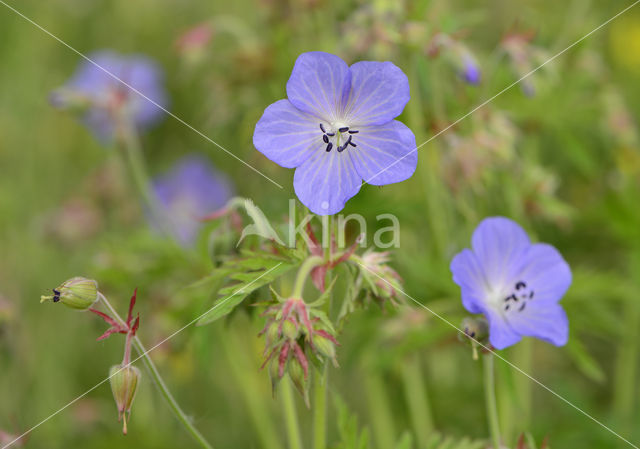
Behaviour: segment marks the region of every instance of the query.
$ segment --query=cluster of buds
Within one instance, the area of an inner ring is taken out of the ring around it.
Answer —
[[[544,50],[533,45],[531,43],[535,35],[532,31],[524,33],[512,33],[505,36],[501,43],[501,47],[505,51],[509,58],[515,75],[519,79],[530,73],[537,66],[539,66],[548,60],[548,54]],[[536,88],[534,78],[528,75],[525,79],[521,79],[521,88],[524,94],[532,98],[536,93]]]
[[[389,300],[395,305],[402,280],[396,271],[388,265],[390,258],[390,254],[388,251],[382,252],[377,252],[373,250],[367,250],[361,257],[353,255],[352,257],[361,267],[360,273],[368,286],[376,298],[381,301]]]
[[[331,324],[319,307],[324,302],[322,298],[312,304],[307,304],[300,298],[293,298],[283,299],[278,297],[278,303],[269,307],[263,314],[267,319],[264,329],[259,333],[266,338],[264,354],[265,358],[262,368],[268,365],[274,393],[278,383],[287,371],[297,390],[303,395],[308,407],[309,367],[310,360],[322,363],[326,360],[331,360],[337,367],[336,352],[337,341],[334,336],[335,333]]]

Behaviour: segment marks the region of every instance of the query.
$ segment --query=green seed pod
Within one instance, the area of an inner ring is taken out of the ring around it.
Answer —
[[[138,387],[139,381],[141,374],[138,368],[131,365],[124,366],[120,365],[110,367],[109,378],[114,399],[118,409],[118,421],[123,420],[123,434],[127,434],[127,419],[130,414],[132,403],[135,397]]]
[[[59,302],[74,309],[85,310],[92,306],[98,297],[98,285],[96,281],[82,277],[75,277],[66,281],[57,288],[53,290],[54,296],[41,296],[41,303],[50,300],[54,302]]]
[[[298,332],[296,324],[295,324],[289,320],[285,320],[282,324],[282,329],[283,333],[288,339],[293,340],[297,338],[298,334]]]
[[[266,333],[266,339],[268,343],[271,343],[277,341],[279,337],[279,323],[275,322],[274,322],[268,326]]]
[[[304,370],[299,361],[294,357],[290,362],[288,366],[288,373],[294,385],[298,391],[303,397],[308,408],[309,406],[309,401],[308,392],[309,382],[305,377]]]
[[[336,356],[335,344],[331,340],[320,335],[316,335],[313,339],[313,343],[317,351],[322,355],[334,361]]]

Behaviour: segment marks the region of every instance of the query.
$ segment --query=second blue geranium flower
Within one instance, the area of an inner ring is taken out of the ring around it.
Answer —
[[[572,277],[570,267],[555,247],[542,243],[531,243],[525,231],[515,221],[502,217],[491,217],[482,221],[472,235],[472,249],[465,249],[453,258],[451,266],[454,282],[460,286],[463,305],[471,313],[484,314],[489,324],[489,340],[495,348],[502,349],[517,343],[524,336],[536,337],[560,347],[568,341],[568,319],[563,309],[558,303],[571,284]]]
[[[390,62],[361,61],[349,66],[337,56],[322,52],[309,52],[298,56],[286,88],[288,99],[278,101],[267,108],[256,126],[253,139],[255,147],[268,158],[286,168],[295,168],[294,185],[296,195],[312,212],[322,215],[334,214],[342,210],[346,202],[358,192],[363,181],[373,185],[383,185],[402,181],[410,177],[416,169],[417,157],[415,137],[411,130],[395,119],[403,110],[410,97],[408,79],[401,69]]]

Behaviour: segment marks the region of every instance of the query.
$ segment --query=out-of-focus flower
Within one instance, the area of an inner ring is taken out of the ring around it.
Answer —
[[[503,166],[514,160],[516,139],[518,134],[515,126],[506,115],[500,112],[492,111],[485,116],[483,124],[479,127],[468,137],[449,132],[445,137],[447,148],[443,161],[444,178],[452,190],[457,193],[469,186],[476,190],[485,188],[481,178],[487,174],[486,168],[490,166],[494,167]]]
[[[232,196],[232,188],[228,178],[216,170],[208,160],[198,155],[190,155],[183,158],[167,173],[156,178],[153,183],[153,188],[164,213],[163,217],[178,241],[184,245],[191,245],[195,240],[201,224],[201,218],[223,207]]]
[[[539,66],[550,59],[548,53],[544,50],[531,44],[534,37],[534,33],[516,33],[508,34],[501,42],[502,47],[509,57],[515,76],[519,79],[530,72],[537,66]],[[520,81],[521,89],[525,95],[531,97],[536,94],[536,75],[533,74]],[[545,70],[549,70],[549,66],[545,66]]]
[[[335,346],[339,345],[334,336],[335,332],[326,316],[318,307],[322,303],[307,304],[300,298],[279,299],[279,302],[266,310],[263,315],[268,318],[261,334],[265,334],[264,366],[268,365],[274,391],[281,378],[288,372],[297,389],[305,397],[305,402],[309,405],[308,393],[309,367],[309,357],[313,356],[322,361],[326,359],[331,360],[337,366]]]
[[[154,104],[116,79],[115,76],[162,107],[167,107],[168,100],[163,81],[164,76],[160,68],[151,60],[143,56],[123,56],[111,51],[101,51],[88,56],[94,62],[84,61],[69,81],[51,94],[50,101],[54,107],[77,112],[83,121],[96,135],[102,141],[110,141],[115,137],[119,120],[127,120],[138,129],[145,129],[157,123],[163,117],[163,111]]]
[[[69,200],[47,220],[46,231],[59,240],[64,243],[73,243],[90,238],[100,230],[102,223],[102,215],[99,209],[95,205],[83,198],[77,197]]]
[[[8,446],[19,448],[23,447],[26,443],[27,439],[27,435],[20,437],[16,435],[6,432],[0,429],[0,444],[3,447],[10,447]]]
[[[98,299],[98,283],[94,280],[82,277],[75,277],[66,281],[55,289],[53,289],[53,295],[47,296],[41,296],[41,303],[50,300],[55,303],[59,302],[74,309],[83,310],[89,309]]]
[[[633,117],[627,106],[623,97],[619,91],[614,86],[608,86],[603,92],[602,97],[605,109],[606,128],[613,138],[617,140],[620,145],[631,147],[639,147],[639,139],[638,130]]]
[[[1,331],[4,325],[11,322],[15,316],[15,307],[10,301],[0,294],[0,329]]]
[[[295,168],[294,187],[298,198],[313,212],[320,215],[334,214],[343,209],[347,200],[358,193],[363,180],[372,185],[383,185],[402,181],[412,176],[418,164],[414,133],[401,122],[394,120],[402,111],[409,99],[409,86],[407,77],[399,68],[389,62],[362,61],[349,66],[337,56],[322,52],[311,52],[299,55],[287,85],[288,100],[281,100],[269,106],[257,124],[253,139],[255,147],[267,157],[285,168]]]
[[[475,57],[469,48],[462,42],[444,33],[438,33],[433,38],[427,50],[432,57],[439,55],[446,59],[460,77],[462,79],[469,84],[476,85],[480,83],[481,79],[481,71],[478,63]]]
[[[189,29],[177,38],[175,45],[179,54],[185,58],[191,63],[196,63],[202,60],[205,56],[206,50],[214,35],[214,31],[211,22],[205,22]]]
[[[512,220],[502,217],[491,217],[482,221],[473,233],[471,249],[466,249],[455,256],[451,263],[454,282],[460,286],[463,305],[471,313],[484,314],[489,323],[489,340],[495,348],[502,349],[517,343],[524,336],[533,336],[559,346],[566,344],[568,337],[568,321],[564,310],[558,303],[569,287],[572,279],[571,271],[567,263],[553,246],[541,243],[532,244],[524,230]]]

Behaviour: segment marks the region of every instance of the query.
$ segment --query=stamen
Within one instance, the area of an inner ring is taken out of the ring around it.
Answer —
[[[347,145],[346,144],[342,146],[339,146],[337,149],[337,151],[340,153],[345,150]]]
[[[520,281],[516,283],[515,288],[516,290],[520,290],[522,288],[526,288],[526,284],[522,281]]]
[[[341,133],[347,132],[349,129],[349,127],[341,127],[343,128],[339,128],[338,131]]]
[[[349,132],[348,130],[349,134],[356,134],[360,132],[357,130],[349,130]]]
[[[326,133],[326,131],[322,123],[319,124],[319,125],[322,132],[325,133]]]
[[[335,133],[326,133],[327,136],[331,137],[335,136]]]
[[[357,144],[356,144],[351,141],[351,137],[348,141],[348,144],[354,147],[357,147]]]
[[[330,142],[330,144],[329,142],[326,148],[326,152],[330,152],[333,147],[333,143]]]
[[[324,135],[323,136],[323,140],[325,143],[329,143],[329,140],[326,134]]]
[[[523,302],[518,311],[521,312],[523,311],[526,305],[526,302]]]

